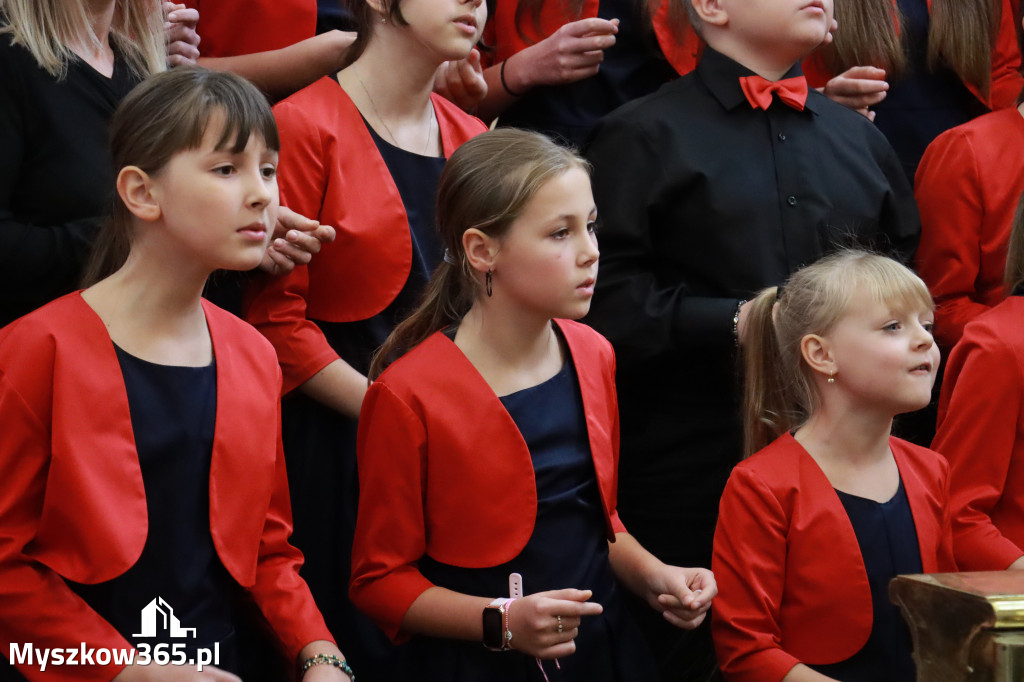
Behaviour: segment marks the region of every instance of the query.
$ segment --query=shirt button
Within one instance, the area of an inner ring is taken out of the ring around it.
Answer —
[[[795,196],[791,195],[787,197],[786,201],[789,206],[795,206],[797,203],[797,199]]]
[[[785,142],[787,138],[787,136],[783,133],[779,133],[778,136],[778,140],[781,142]]]

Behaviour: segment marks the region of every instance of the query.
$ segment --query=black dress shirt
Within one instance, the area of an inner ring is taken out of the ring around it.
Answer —
[[[108,124],[114,108],[138,81],[120,55],[115,55],[114,75],[108,79],[80,60],[70,63],[66,77],[60,81],[38,66],[28,50],[10,44],[10,35],[0,35],[0,326],[75,288],[102,217],[109,214],[113,191],[113,176],[108,148]]]
[[[611,340],[617,352],[622,435],[619,510],[627,527],[663,559],[708,566],[719,497],[732,465],[739,459],[742,441],[732,320],[740,300],[752,298],[761,288],[778,284],[795,270],[841,245],[860,245],[890,251],[909,263],[921,229],[912,191],[888,142],[867,119],[811,90],[804,112],[775,101],[767,111],[751,108],[737,79],[753,72],[708,47],[695,71],[612,113],[597,127],[586,154],[594,166],[593,189],[600,216],[600,272],[589,322]],[[797,65],[786,76],[800,75]]]

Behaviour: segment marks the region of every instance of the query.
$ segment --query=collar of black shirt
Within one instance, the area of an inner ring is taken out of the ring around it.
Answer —
[[[739,83],[739,77],[754,75],[753,71],[732,59],[706,46],[696,69],[697,77],[726,110],[732,110],[741,104],[750,107]],[[803,75],[800,63],[795,63],[782,78],[799,77]],[[805,110],[817,113],[817,103],[813,93],[809,93]]]

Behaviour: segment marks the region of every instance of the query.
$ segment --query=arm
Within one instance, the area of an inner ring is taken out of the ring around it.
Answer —
[[[666,620],[677,627],[688,629],[696,628],[703,620],[717,592],[717,586],[712,572],[702,568],[685,568],[666,565],[641,546],[630,534],[617,532],[615,542],[609,544],[609,558],[616,577],[633,592],[642,598],[653,608],[662,613]]]
[[[526,48],[504,61],[506,88],[501,81],[501,63],[495,64],[485,70],[484,75],[487,85],[487,94],[479,104],[479,115],[485,121],[491,121],[523,95],[538,86],[569,84],[596,74],[603,59],[603,51],[614,46],[619,20],[589,18],[568,23],[547,38]]]
[[[355,33],[334,30],[312,37],[281,49],[239,56],[214,58],[200,57],[199,64],[205,68],[234,72],[249,79],[275,100],[282,99],[321,78],[339,70],[347,50],[355,39]]]
[[[1002,498],[1011,462],[1024,444],[1020,440],[1020,417],[1024,404],[1021,394],[1023,383],[1019,361],[1001,340],[986,334],[986,338],[967,336],[953,351],[947,364],[933,449],[944,455],[950,463],[950,506],[954,514],[953,522],[955,559],[960,570],[1000,570],[1019,560],[1024,552],[998,531],[989,515]],[[978,400],[979,395],[987,397],[984,401]]]
[[[737,682],[775,682],[804,673],[793,670],[802,663],[782,649],[781,606],[786,587],[787,534],[790,520],[777,498],[753,472],[741,467],[733,471],[721,499],[719,518],[715,533],[712,566],[720,591],[715,603],[715,614],[712,620],[712,633],[720,664],[727,679]]]
[[[936,302],[936,335],[945,347],[950,348],[959,340],[967,323],[989,307],[973,300],[976,294],[975,286],[981,266],[981,235],[985,212],[978,161],[970,140],[962,130],[955,128],[942,134],[928,146],[919,166],[915,182],[915,193],[920,211],[922,227],[920,244],[916,259],[917,270],[928,286]]]

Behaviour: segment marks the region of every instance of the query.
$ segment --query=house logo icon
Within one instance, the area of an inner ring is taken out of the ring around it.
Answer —
[[[178,618],[174,616],[173,608],[160,597],[156,597],[141,610],[141,633],[133,634],[132,637],[156,637],[158,631],[165,632],[171,637],[196,637],[196,628],[182,628]]]

